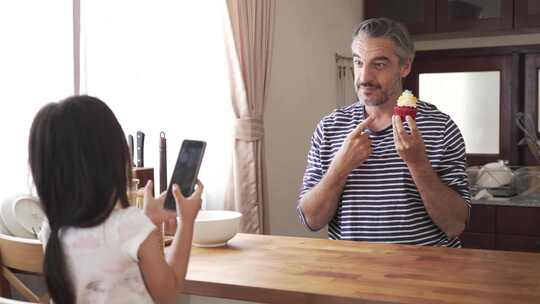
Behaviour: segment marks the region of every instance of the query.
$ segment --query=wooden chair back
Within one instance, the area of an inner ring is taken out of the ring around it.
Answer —
[[[42,269],[44,255],[42,245],[39,240],[22,238],[0,234],[0,284],[2,285],[0,289],[2,297],[11,297],[9,285],[18,291],[25,299],[34,303],[41,303],[48,302],[48,294],[38,296],[25,285],[15,274],[16,272],[30,274],[43,275],[43,267]],[[12,303],[23,303],[25,302],[16,301]]]

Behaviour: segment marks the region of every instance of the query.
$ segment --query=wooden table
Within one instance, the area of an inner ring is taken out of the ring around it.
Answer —
[[[540,254],[532,253],[463,249],[437,248],[405,245],[383,244],[244,234],[237,234],[226,247],[214,248],[193,248],[189,266],[185,293],[189,294],[270,303],[416,303],[540,303]]]

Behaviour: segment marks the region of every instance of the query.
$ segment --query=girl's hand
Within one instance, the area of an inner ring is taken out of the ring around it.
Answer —
[[[173,187],[173,194],[176,202],[176,206],[177,212],[179,217],[183,223],[194,223],[196,217],[201,207],[202,202],[201,197],[204,187],[202,183],[198,179],[195,190],[190,197],[186,198],[183,196],[178,185],[174,184]]]
[[[144,189],[144,206],[143,208],[144,212],[156,226],[161,227],[161,224],[166,221],[172,222],[172,221],[176,222],[176,212],[172,210],[164,209],[164,203],[166,195],[166,191],[162,193],[159,197],[155,198],[152,195],[153,183],[149,180]]]

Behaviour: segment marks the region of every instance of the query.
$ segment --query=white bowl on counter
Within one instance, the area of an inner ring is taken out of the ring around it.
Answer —
[[[239,230],[239,226],[242,215],[241,213],[233,211],[219,210],[200,210],[195,221],[193,240],[193,245],[199,247],[217,247],[226,245],[227,241],[234,237]]]

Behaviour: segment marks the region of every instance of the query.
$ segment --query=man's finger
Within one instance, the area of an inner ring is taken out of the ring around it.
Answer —
[[[408,134],[404,127],[400,116],[396,115],[394,115],[395,119],[395,125],[397,132],[397,134],[399,138],[402,142],[406,140],[406,137]]]
[[[364,130],[368,128],[372,122],[373,122],[374,118],[373,116],[369,116],[369,117],[365,119],[360,123],[357,126],[351,133],[354,135],[356,135],[361,134]]]
[[[393,115],[392,120],[394,136],[396,137],[398,146],[400,147],[404,147],[406,143],[407,138],[406,140],[407,133],[404,128],[401,119],[401,117],[397,115]]]
[[[406,120],[408,124],[412,134],[415,136],[421,135],[420,134],[415,121],[411,116],[407,115],[406,118]]]
[[[398,135],[397,127],[396,116],[392,116],[392,122],[393,136],[396,149],[397,150],[401,147],[401,143],[400,139]]]

